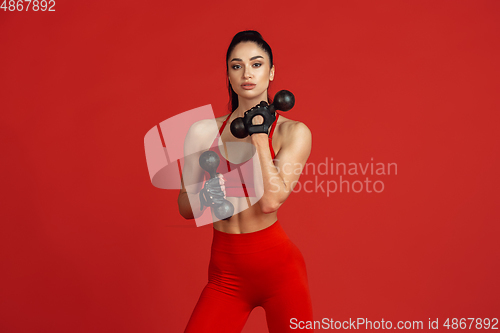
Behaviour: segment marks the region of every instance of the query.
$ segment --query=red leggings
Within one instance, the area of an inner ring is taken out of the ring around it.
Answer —
[[[277,220],[273,225],[253,233],[239,234],[230,234],[214,230],[209,269],[208,283],[203,290],[186,328],[185,333],[214,333],[240,333],[252,309],[261,305],[265,310],[269,333],[296,332],[290,328],[292,318],[303,321],[312,320],[312,308],[304,259],[298,248],[289,239]]]

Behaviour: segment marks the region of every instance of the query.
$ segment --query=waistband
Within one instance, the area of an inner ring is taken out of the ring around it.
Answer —
[[[222,232],[213,228],[213,236],[212,249],[223,252],[236,253],[247,253],[258,252],[280,244],[289,240],[289,239],[278,220],[270,226],[264,229],[255,232],[239,234],[234,234]]]

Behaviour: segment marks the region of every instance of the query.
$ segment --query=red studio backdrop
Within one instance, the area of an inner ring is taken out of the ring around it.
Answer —
[[[144,134],[166,119],[210,103],[217,118],[228,113],[225,80],[225,52],[233,35],[244,29],[258,30],[273,48],[276,71],[270,94],[286,88],[295,94],[296,104],[286,117],[306,123],[313,135],[312,153],[298,184],[277,215],[290,239],[299,247],[306,261],[315,320],[349,321],[363,318],[372,322],[423,322],[423,331],[429,331],[429,323],[438,320],[438,330],[450,331],[453,318],[479,318],[483,324],[500,317],[499,177],[500,1],[486,1],[218,1],[55,1],[54,11],[10,8],[0,9],[0,86],[2,174],[2,210],[0,240],[0,332],[182,332],[207,280],[213,226],[196,227],[194,220],[183,220],[177,209],[177,191],[154,188],[149,177],[144,150]],[[254,309],[243,332],[267,332],[264,309]],[[467,321],[467,330],[476,330],[476,322]]]

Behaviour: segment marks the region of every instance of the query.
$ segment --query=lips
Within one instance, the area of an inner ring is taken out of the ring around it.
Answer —
[[[246,90],[250,90],[254,88],[255,88],[256,84],[249,83],[245,83],[241,85],[242,88]]]

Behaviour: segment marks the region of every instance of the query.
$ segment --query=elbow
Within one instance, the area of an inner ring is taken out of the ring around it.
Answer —
[[[197,215],[194,210],[191,206],[187,205],[179,205],[179,212],[182,217],[187,220],[195,219],[199,217],[204,212],[200,211]]]
[[[192,214],[186,214],[186,212],[184,212],[181,210],[180,209],[180,214],[183,218],[187,220],[195,218],[194,217]]]
[[[268,214],[272,213],[278,210],[278,209],[281,205],[280,203],[276,202],[263,202],[261,205],[261,209],[263,213]]]
[[[182,200],[180,196],[179,195],[178,202],[178,209],[180,214],[184,219],[188,220],[196,218],[196,217],[190,206],[189,206],[184,203],[186,202]]]

